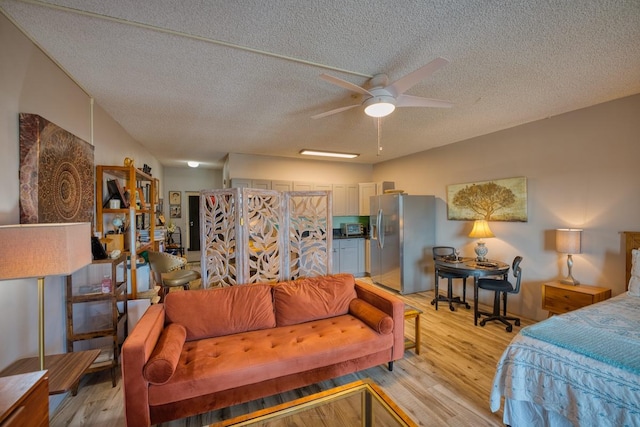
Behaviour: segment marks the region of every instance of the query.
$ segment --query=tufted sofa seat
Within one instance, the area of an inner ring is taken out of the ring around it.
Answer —
[[[256,284],[195,291],[170,293],[164,303],[151,306],[143,316],[125,342],[122,351],[122,368],[127,426],[146,426],[213,410],[285,391],[381,364],[392,362],[401,358],[404,351],[403,317],[404,305],[397,297],[365,283],[355,281],[352,275],[340,274],[272,284]]]

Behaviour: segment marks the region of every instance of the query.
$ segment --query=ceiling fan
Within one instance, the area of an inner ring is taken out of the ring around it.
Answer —
[[[323,80],[364,96],[363,100],[359,103],[345,106],[312,116],[314,120],[361,106],[365,106],[365,113],[372,117],[383,117],[392,113],[396,107],[423,107],[450,108],[454,105],[448,101],[405,95],[404,93],[420,81],[426,78],[448,63],[449,61],[443,58],[437,58],[409,74],[388,85],[388,77],[384,74],[375,75],[369,82],[370,90],[344,80],[324,73],[320,75]]]

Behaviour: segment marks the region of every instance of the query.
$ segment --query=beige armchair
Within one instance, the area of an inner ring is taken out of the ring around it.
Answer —
[[[148,251],[148,257],[150,266],[155,284],[161,285],[160,302],[164,300],[165,295],[169,292],[171,287],[181,287],[185,290],[189,290],[189,282],[202,278],[200,273],[193,270],[185,270],[186,260],[187,259],[163,252]]]

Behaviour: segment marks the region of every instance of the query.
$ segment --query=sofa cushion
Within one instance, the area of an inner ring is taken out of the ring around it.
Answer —
[[[143,375],[146,380],[153,384],[164,384],[172,377],[174,373],[179,360],[186,337],[186,329],[181,325],[173,323],[166,326],[161,334],[148,362],[144,365]]]
[[[381,334],[390,334],[393,330],[394,323],[392,318],[382,311],[363,300],[356,298],[351,301],[349,307],[349,312],[353,315],[361,320],[375,331]]]
[[[149,405],[160,405],[235,388],[250,384],[260,387],[260,382],[297,373],[301,375],[307,371],[334,364],[347,364],[356,359],[384,352],[391,361],[393,335],[378,334],[356,317],[348,314],[341,316],[262,331],[255,331],[185,343],[176,372],[170,381],[162,385],[150,385],[149,390]]]
[[[349,310],[349,303],[356,297],[354,276],[348,274],[333,275],[299,279],[294,281],[282,282],[274,285],[274,301],[276,316],[276,322],[278,326],[286,326],[346,314]]]
[[[187,341],[233,334],[248,331],[272,328],[276,325],[270,284],[253,284],[201,290],[193,290],[182,292],[171,292],[165,297],[166,323],[178,323],[184,326],[187,332]]]

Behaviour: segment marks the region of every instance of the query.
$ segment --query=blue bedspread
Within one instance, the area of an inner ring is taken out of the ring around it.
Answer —
[[[562,348],[578,353],[630,372],[636,375],[640,375],[640,340],[638,336],[640,329],[640,319],[637,315],[625,317],[624,323],[619,321],[624,312],[630,309],[638,311],[638,304],[627,306],[630,300],[622,300],[617,305],[617,309],[614,313],[604,307],[595,306],[588,310],[579,311],[563,316],[555,316],[545,321],[522,329],[520,334],[550,343]]]

